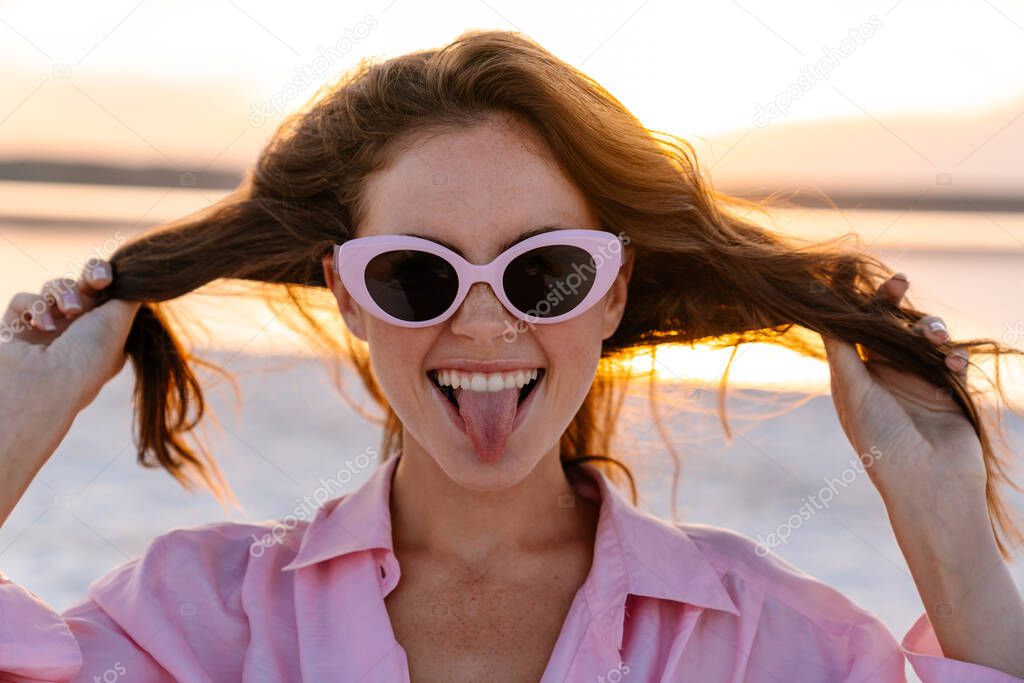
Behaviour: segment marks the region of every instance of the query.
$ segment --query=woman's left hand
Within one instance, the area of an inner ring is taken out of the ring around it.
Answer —
[[[950,680],[1005,680],[995,672],[1024,676],[1024,601],[997,544],[986,498],[986,469],[981,444],[972,427],[950,395],[937,386],[878,358],[862,360],[854,345],[823,335],[830,367],[832,396],[843,428],[885,504],[893,531],[913,578],[943,657],[988,667],[986,671],[948,669]],[[925,315],[914,325],[922,334],[922,343],[946,344],[950,341],[941,318]],[[883,283],[876,295],[897,304],[902,299],[910,283],[898,274]],[[945,363],[966,383],[967,350],[950,344]]]
[[[878,358],[862,360],[853,344],[823,334],[831,375],[831,394],[843,429],[864,464],[871,480],[885,499],[913,500],[926,504],[937,495],[948,494],[950,482],[955,482],[958,494],[985,497],[986,472],[980,442],[971,425],[948,391]],[[949,342],[949,334],[941,317],[924,316],[913,327],[923,334],[922,343],[941,345]],[[876,296],[898,305],[910,284],[900,272],[879,286]],[[946,358],[946,365],[966,381],[968,350],[951,346]]]

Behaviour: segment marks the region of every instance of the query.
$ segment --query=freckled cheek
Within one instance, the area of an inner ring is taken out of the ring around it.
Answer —
[[[392,404],[410,396],[409,387],[417,388],[421,386],[420,380],[423,373],[423,365],[429,345],[425,343],[423,336],[414,331],[387,325],[374,327],[370,332],[368,341],[372,367],[385,395]]]
[[[599,325],[582,315],[579,319],[553,325],[537,337],[549,365],[548,379],[552,380],[547,390],[562,394],[585,395],[591,386],[600,356],[601,345]]]

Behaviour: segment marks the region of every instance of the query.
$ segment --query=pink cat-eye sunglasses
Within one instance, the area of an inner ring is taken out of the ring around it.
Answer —
[[[516,317],[529,323],[556,323],[576,317],[600,300],[610,287],[622,263],[622,240],[611,232],[589,229],[557,229],[532,236],[513,245],[487,264],[475,265],[450,249],[429,239],[405,235],[380,235],[354,238],[334,246],[334,267],[347,290],[360,306],[383,321],[402,327],[424,327],[444,322],[458,309],[472,285],[478,282],[487,283],[505,308]]]

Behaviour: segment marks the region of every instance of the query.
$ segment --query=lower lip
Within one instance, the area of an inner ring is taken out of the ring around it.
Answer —
[[[464,434],[468,434],[465,423],[457,409],[440,391],[428,376],[427,381],[430,383],[432,391],[435,391],[444,405],[444,410],[455,427]],[[528,408],[532,404],[534,397],[538,392],[544,377],[540,378],[522,403],[517,405],[516,415],[513,420],[512,429],[513,434],[518,426],[523,420]]]

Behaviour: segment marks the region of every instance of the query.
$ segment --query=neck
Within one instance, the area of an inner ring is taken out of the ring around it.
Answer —
[[[396,552],[426,553],[450,558],[468,565],[490,564],[496,556],[526,551],[536,552],[592,537],[596,526],[597,506],[574,492],[562,469],[557,446],[543,458],[521,482],[504,489],[489,492],[467,489],[451,479],[437,464],[433,457],[409,439],[405,439],[401,457],[394,474],[391,491],[392,534]]]

